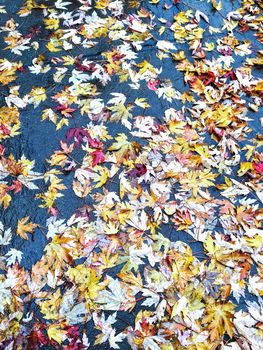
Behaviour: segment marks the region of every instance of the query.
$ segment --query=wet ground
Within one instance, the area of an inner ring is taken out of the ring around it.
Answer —
[[[17,136],[4,141],[4,145],[17,159],[24,155],[31,160],[35,160],[35,172],[45,172],[49,166],[46,161],[59,147],[60,141],[66,138],[67,127],[56,131],[55,125],[47,121],[41,121],[41,111],[47,107],[45,103],[34,109],[31,105],[21,111],[21,133]],[[30,216],[30,220],[44,227],[49,216],[48,211],[37,206],[41,203],[35,197],[35,192],[24,188],[21,192],[12,198],[11,205],[5,210],[1,210],[0,218],[5,227],[10,227],[15,230],[17,220],[26,216]],[[156,47],[155,42],[150,40],[146,42],[139,54],[138,61],[146,60],[153,64],[153,66],[162,68],[161,78],[170,78],[176,89],[182,92],[186,89],[183,80],[183,74],[174,69],[174,62],[169,58],[162,61],[156,58]],[[168,20],[172,20],[174,14],[178,11],[183,11],[191,8],[198,9],[208,15],[212,26],[219,27],[223,19],[216,11],[211,10],[211,5],[205,1],[187,0],[166,10],[160,5],[152,5],[147,1],[143,1],[145,9],[150,8],[153,13]],[[35,234],[27,241],[14,235],[12,241],[12,247],[23,251],[22,265],[29,270],[41,257],[47,241],[41,229],[37,228]],[[77,197],[72,190],[73,173],[63,174],[63,183],[69,188],[63,192],[64,196],[58,199],[57,206],[60,218],[69,218],[83,203],[90,204],[91,199],[82,199]],[[24,1],[18,0],[12,1],[0,0],[0,5],[5,4],[8,13],[1,17],[2,23],[8,18],[14,18],[19,24],[19,31],[26,34],[31,26],[42,26],[42,14],[39,10],[39,15],[29,16],[24,18],[18,17],[16,13]],[[47,74],[35,76],[31,75],[31,80],[27,81],[29,75],[22,73],[19,77],[20,91],[21,95],[28,93],[33,86],[44,86],[50,95],[61,90],[61,84],[54,86],[51,77]],[[148,115],[161,118],[163,110],[170,107],[179,108],[183,105],[180,101],[171,103],[159,100],[157,95],[149,94],[149,102],[151,106],[147,111]],[[85,49],[76,47],[71,51],[72,55],[81,54],[88,58],[95,59],[101,59],[100,53],[107,50],[109,44],[103,41],[93,49]],[[47,60],[53,56],[45,47],[48,35],[48,30],[42,28],[37,40],[42,46],[38,52],[43,51]],[[116,91],[119,82],[113,78],[111,82],[104,87],[101,87],[101,99],[108,99],[109,94]],[[87,125],[88,121],[86,117],[75,111],[73,118],[70,121],[69,127],[82,127]],[[228,0],[223,2],[222,14],[225,15],[229,12],[234,10],[240,5],[241,1],[232,1]],[[25,70],[35,56],[34,50],[27,50],[20,58],[24,64]],[[138,91],[132,89],[126,84],[121,92],[131,100],[138,96]],[[126,133],[126,128],[119,124],[110,124],[109,129],[112,135],[122,132]],[[249,122],[254,131],[252,136],[256,134],[261,127],[258,117]],[[244,35],[258,46],[258,41],[254,40],[253,33],[235,34],[241,39]],[[190,58],[190,53],[187,45],[175,43],[176,47],[185,51],[186,57]],[[13,60],[17,60],[17,56],[12,54],[8,51],[1,51],[1,56]],[[8,87],[2,87],[0,100],[2,106],[5,102],[5,97],[8,93]],[[197,241],[190,244],[193,250],[200,251],[203,245]],[[188,237],[177,232],[173,239],[189,241]],[[239,56],[235,58],[235,65],[239,66],[246,58]],[[166,40],[173,41],[173,33],[167,32]],[[127,343],[122,343],[121,350],[131,349]],[[6,45],[0,38],[0,50],[4,49]],[[46,183],[38,182],[40,188],[46,188]],[[108,345],[100,345],[98,349],[109,349]],[[123,325],[118,324],[117,329],[122,330]],[[208,53],[208,57],[214,55],[213,51]],[[254,73],[255,77],[259,76],[260,71]],[[168,234],[164,226],[163,235]],[[89,332],[89,338],[93,337],[92,332]],[[72,10],[75,6],[73,0]],[[220,33],[215,35],[220,37]]]

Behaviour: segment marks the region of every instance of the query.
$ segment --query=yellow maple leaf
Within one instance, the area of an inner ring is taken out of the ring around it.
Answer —
[[[106,183],[109,176],[109,172],[107,168],[105,168],[99,167],[98,170],[98,176],[94,178],[94,182],[96,182],[96,186],[95,184],[94,188],[98,188],[103,186]]]
[[[16,234],[20,236],[22,238],[28,240],[28,235],[26,234],[31,233],[31,235],[34,231],[34,230],[38,225],[33,223],[29,221],[29,216],[27,216],[18,221],[17,229]]]
[[[13,81],[18,77],[14,75],[16,70],[17,69],[13,68],[9,70],[5,70],[7,69],[1,71],[0,74],[0,83],[4,85],[6,85]]]
[[[57,38],[53,37],[52,36],[49,42],[46,46],[50,52],[57,52],[61,50],[62,49],[58,47],[62,45],[61,44],[58,40]]]
[[[218,249],[216,246],[216,245],[212,236],[210,235],[209,234],[204,242],[204,247],[208,253],[210,255],[214,255]]]
[[[181,50],[176,53],[171,53],[172,58],[176,61],[181,61],[185,59],[186,58],[185,53],[185,52]]]
[[[258,83],[257,81],[257,84],[255,88],[256,91],[262,91],[263,89],[263,81],[259,81]]]
[[[130,142],[125,134],[121,133],[116,136],[115,141],[109,148],[108,151],[114,151],[114,155],[116,156],[118,163],[122,163],[129,166],[133,164],[132,161],[135,157],[140,147],[140,145],[136,142]]]
[[[248,237],[244,236],[244,238],[246,241],[248,245],[248,246],[258,248],[260,248],[262,244],[263,240],[262,236],[258,234],[257,234],[253,237]],[[259,229],[258,231],[260,231]]]
[[[216,0],[212,0],[212,4],[213,8],[217,10],[218,11],[222,10],[222,2],[220,1],[219,0],[218,4]]]
[[[50,108],[43,110],[42,115],[42,116],[41,120],[45,120],[47,119],[51,120],[54,124],[57,124],[57,120],[58,116],[51,108]]]
[[[38,103],[45,101],[47,97],[45,88],[41,87],[34,87],[30,92],[30,99],[32,103],[36,106],[40,104]]]
[[[90,301],[94,299],[98,296],[98,292],[106,287],[104,282],[100,283],[101,277],[97,274],[95,270],[85,266],[81,264],[77,266],[68,270],[66,274],[72,282],[73,283],[78,286],[80,293],[84,295],[87,300]]]
[[[55,29],[55,30],[59,28],[59,19],[57,18],[47,18],[49,19],[45,19],[44,22],[45,24],[47,29]]]
[[[54,203],[56,199],[61,197],[64,195],[58,191],[66,189],[66,186],[61,183],[62,179],[60,179],[55,176],[51,177],[50,177],[50,184],[47,191],[44,193],[37,194],[36,197],[42,199],[42,203],[43,202],[39,207],[44,208],[52,208]]]
[[[59,289],[55,290],[57,291],[54,291],[52,295],[51,295],[47,298],[39,302],[40,310],[43,315],[44,318],[50,320],[57,320],[59,317],[59,309],[61,301],[61,294]]]
[[[207,303],[206,310],[206,315],[202,323],[207,325],[207,327],[210,332],[210,337],[211,341],[218,339],[223,336],[226,332],[231,338],[233,334],[233,324],[232,320],[234,315],[235,305],[230,302],[224,303],[220,302],[216,302],[212,299]]]
[[[191,188],[193,192],[193,196],[196,197],[198,192],[199,192],[202,187],[208,188],[209,187],[214,186],[213,180],[219,175],[213,173],[208,169],[207,169],[203,171],[199,170],[195,171],[190,171],[183,176],[179,181],[182,186],[184,190],[191,190]]]
[[[48,336],[50,340],[55,340],[57,343],[61,344],[64,339],[65,341],[66,337],[67,331],[62,330],[58,324],[54,324],[50,325],[47,331]]]
[[[4,208],[5,210],[10,204],[11,200],[11,196],[7,193],[6,192],[6,185],[4,184],[0,184],[0,206],[1,204]]]
[[[241,162],[240,165],[240,167],[238,171],[238,176],[242,176],[248,172],[248,171],[252,169],[252,163],[250,162]]]
[[[146,108],[150,107],[150,106],[147,102],[146,98],[136,98],[136,100],[134,102],[136,105],[140,107],[145,109]]]
[[[123,121],[127,120],[132,117],[132,113],[131,115],[130,110],[134,107],[132,106],[125,106],[125,105],[121,103],[119,104],[108,107],[109,110],[113,112],[111,115],[110,119],[113,121]]]
[[[56,130],[62,129],[60,128],[64,125],[67,125],[68,127],[69,123],[69,120],[65,118],[62,118],[58,123],[56,127]]]
[[[151,73],[155,73],[155,69],[150,63],[145,60],[142,62],[137,64],[137,65],[140,69],[139,72],[141,75],[148,71],[153,72]]]
[[[59,165],[57,164],[62,165],[63,163],[67,158],[67,156],[66,155],[62,153],[60,154],[56,153],[51,156],[51,158],[49,162],[51,165],[52,166]]]
[[[95,4],[95,8],[101,10],[106,10],[108,8],[109,4],[109,0],[96,0]]]

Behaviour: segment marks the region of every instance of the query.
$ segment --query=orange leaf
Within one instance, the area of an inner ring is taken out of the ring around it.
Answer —
[[[18,221],[17,229],[16,234],[20,236],[22,238],[28,240],[28,235],[26,234],[30,233],[32,234],[34,230],[38,225],[31,222],[29,222],[29,216],[27,216]]]

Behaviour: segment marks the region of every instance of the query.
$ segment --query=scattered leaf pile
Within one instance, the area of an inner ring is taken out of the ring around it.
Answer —
[[[0,201],[1,208],[0,241],[2,252],[0,259],[0,350],[62,349],[67,350],[102,349],[167,350],[263,350],[263,344],[263,207],[262,98],[263,82],[260,77],[263,61],[262,41],[263,3],[259,0],[228,1],[136,0],[28,0],[11,2],[2,1],[0,8],[1,28],[0,90],[2,105],[0,112]],[[28,267],[29,251],[35,260]],[[42,148],[44,156],[37,152]]]

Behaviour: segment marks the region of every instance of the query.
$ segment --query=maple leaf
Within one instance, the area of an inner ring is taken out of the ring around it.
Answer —
[[[0,205],[4,205],[3,206],[5,210],[10,204],[11,200],[11,196],[7,193],[6,194],[6,189],[3,189],[0,183]]]
[[[128,119],[132,117],[132,115],[130,112],[133,107],[134,106],[128,105],[127,108],[124,104],[121,103],[108,107],[109,110],[113,112],[111,115],[110,119],[113,121],[121,121],[121,123],[125,125],[129,130],[131,127],[130,122],[129,124]]]
[[[14,68],[10,70],[0,70],[0,82],[2,85],[6,85],[13,81],[17,79],[17,75],[16,77],[15,74],[16,69]]]
[[[233,320],[235,308],[235,305],[230,302],[224,303],[220,302],[216,302],[211,298],[209,302],[206,305],[206,315],[201,323],[206,324],[210,333],[210,337],[211,341],[217,340],[221,337],[226,333],[232,338],[233,332]]]
[[[131,272],[120,272],[118,275],[119,279],[120,278],[127,283],[136,286],[137,289],[138,287],[138,290],[141,290],[143,285],[141,277],[139,273],[137,273],[137,276],[135,275]]]
[[[141,33],[145,33],[147,30],[147,24],[142,22],[143,21],[140,21],[136,18],[135,17],[130,15],[129,18],[130,23],[131,23],[129,27],[132,31],[135,31]]]
[[[29,221],[29,216],[27,216],[18,221],[17,229],[16,234],[20,236],[22,238],[28,240],[28,235],[26,234],[31,233],[31,234],[33,233],[35,228],[39,226],[38,225],[33,223]]]
[[[214,186],[214,180],[218,175],[213,173],[208,170],[210,169],[207,169],[203,171],[199,170],[195,171],[189,171],[188,173],[184,174],[183,178],[179,180],[180,184],[182,185],[184,189],[192,189],[193,193],[193,194],[196,198],[198,191],[200,191],[201,186],[202,187],[209,187]]]
[[[149,80],[147,83],[147,87],[151,90],[155,91],[156,92],[158,91],[157,87],[159,83],[159,81],[157,80]]]
[[[45,88],[41,87],[34,87],[30,92],[30,98],[29,102],[34,104],[34,107],[37,107],[41,102],[45,101],[47,97]]]
[[[14,195],[15,194],[21,191],[22,189],[23,184],[18,180],[14,180],[12,184],[8,187],[8,189],[14,191]]]
[[[108,150],[111,151],[116,151],[122,149],[124,147],[126,149],[128,149],[130,145],[130,141],[129,143],[127,136],[124,134],[118,134],[116,138],[116,142],[113,143],[112,146],[110,146]]]
[[[252,163],[248,162],[242,162],[241,164],[240,162],[240,167],[238,171],[238,176],[242,176],[248,172],[248,171],[252,169]]]
[[[102,150],[96,150],[91,153],[92,161],[92,167],[94,167],[98,164],[100,164],[104,162],[105,158],[105,156]]]
[[[28,338],[28,342],[26,350],[38,350],[40,344],[41,345],[47,345],[49,341],[47,337],[42,333],[40,329],[36,329],[38,330],[32,330],[29,335]]]
[[[105,283],[100,283],[100,276],[97,274],[95,270],[84,266],[82,263],[74,268],[70,268],[66,273],[72,282],[73,282],[80,287],[79,288],[80,292],[84,295],[88,302],[88,304],[90,300],[94,300],[98,295],[99,291],[100,291],[105,288]]]
[[[94,187],[97,188],[101,187],[106,183],[109,176],[109,170],[107,168],[103,168],[98,166],[98,175],[93,179],[96,184]]]
[[[61,329],[60,325],[55,324],[51,324],[48,328],[47,330],[47,334],[50,340],[54,340],[59,344],[61,344],[64,339],[65,341],[66,337],[67,331]]]
[[[50,41],[49,42],[46,46],[50,52],[56,52],[61,51],[62,47],[61,49],[61,42],[59,42],[59,40],[55,37],[51,37]]]
[[[263,162],[253,162],[252,164],[253,168],[256,172],[261,174],[262,172],[263,174]]]
[[[51,174],[46,173],[50,179],[50,184],[47,191],[44,193],[37,194],[36,197],[41,199],[43,203],[39,207],[45,208],[49,208],[50,212],[53,209],[54,203],[56,199],[61,197],[64,195],[61,193],[57,191],[66,189],[65,185],[61,184],[61,179],[54,175],[54,173],[49,173]],[[44,177],[44,178],[47,182],[47,178]]]
[[[89,135],[88,131],[82,128],[72,128],[68,130],[66,137],[67,141],[69,141],[72,137],[74,140],[74,145],[78,147],[80,147],[80,145],[84,138],[87,137],[88,139]]]
[[[73,189],[76,195],[81,198],[85,198],[89,194],[91,190],[90,181],[86,180],[87,181],[81,181],[83,182],[78,181],[74,181],[73,184]]]
[[[46,18],[48,19],[44,19],[44,23],[45,23],[47,29],[55,29],[55,30],[59,28],[59,19],[57,18]]]
[[[138,143],[134,142],[130,142],[125,134],[121,133],[116,136],[115,140],[116,140],[108,149],[108,151],[113,151],[116,156],[118,162],[123,163],[126,165],[132,165],[131,160],[136,158],[137,151],[139,150],[140,146]]]
[[[65,105],[60,105],[56,107],[55,106],[55,110],[60,112],[61,114],[67,118],[71,118],[72,116],[71,112],[72,113],[77,110],[74,108],[69,107],[66,103]]]
[[[95,322],[95,327],[101,331],[103,333],[96,335],[96,339],[94,345],[98,345],[104,343],[108,340],[111,348],[115,349],[119,349],[119,347],[117,343],[122,341],[126,336],[125,334],[121,333],[120,332],[117,336],[116,334],[116,330],[111,326],[117,321],[116,318],[117,313],[115,313],[111,315],[106,319],[105,320],[105,315],[102,313],[100,318],[97,314],[93,314],[94,324]]]
[[[212,83],[216,80],[216,77],[214,73],[212,72],[206,72],[208,73],[204,73],[197,76],[199,80],[201,80],[204,84],[206,86],[210,85]]]
[[[216,244],[215,241],[211,235],[210,236],[209,234],[204,242],[204,247],[208,253],[208,254],[213,255],[217,252],[219,251],[219,249]]]
[[[147,72],[148,71],[153,72],[151,73],[155,73],[155,69],[150,63],[145,60],[142,62],[137,64],[137,65],[140,69],[139,71],[140,75],[141,75]]]
[[[67,2],[68,1],[64,2],[62,1],[64,0],[58,0],[55,2],[55,6],[56,8],[66,10],[68,5],[72,4],[72,3],[71,1]]]
[[[110,334],[109,341],[109,345],[110,343],[111,348],[116,349],[120,349],[119,345],[116,343],[122,342],[126,336],[125,334],[121,333],[120,333],[116,335],[116,331],[117,330],[113,329]]]
[[[102,304],[102,308],[105,310],[119,310],[120,306],[127,301],[125,294],[125,292],[121,286],[120,281],[119,283],[118,279],[113,279],[112,277],[108,276],[107,277],[107,281],[108,279],[109,283],[108,287],[110,291],[104,290],[100,292],[98,297],[97,300],[98,303]]]
[[[52,121],[55,124],[57,124],[57,121],[58,115],[50,108],[43,110],[42,117],[41,119],[44,120],[48,119]]]
[[[145,101],[148,101],[144,98],[136,98],[136,100],[134,102],[136,105],[144,109],[150,107],[150,105]]]
[[[11,248],[5,255],[7,262],[7,266],[13,265],[17,260],[19,264],[20,263],[22,259],[23,253],[21,251]]]
[[[12,235],[11,228],[10,228],[6,230],[5,231],[2,223],[1,221],[0,223],[0,245],[6,245],[10,244],[12,237]]]
[[[130,176],[135,178],[138,177],[143,176],[147,171],[147,167],[143,164],[135,164],[135,168],[129,171],[128,174]]]
[[[217,10],[218,11],[220,11],[222,8],[222,2],[220,1],[219,0],[218,4],[216,0],[211,0],[213,8]]]
[[[158,41],[156,45],[159,50],[168,51],[173,50],[177,50],[177,49],[172,42],[170,42],[166,40],[161,40],[159,41]]]

